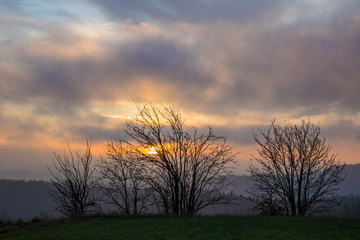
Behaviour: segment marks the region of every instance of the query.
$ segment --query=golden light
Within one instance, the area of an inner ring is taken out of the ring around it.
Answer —
[[[146,148],[144,148],[144,152],[149,155],[160,155],[164,153],[164,152],[168,152],[171,151],[172,147],[172,144],[168,143],[161,143],[163,144],[151,145],[150,145]]]
[[[155,155],[158,154],[156,147],[149,147],[147,150],[147,154],[151,155]]]

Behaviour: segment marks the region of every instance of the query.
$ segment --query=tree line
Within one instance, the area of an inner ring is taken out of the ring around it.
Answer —
[[[194,215],[206,207],[218,204],[232,204],[232,195],[225,192],[231,184],[230,176],[236,163],[237,152],[228,142],[226,137],[216,135],[211,127],[205,132],[201,132],[195,127],[188,127],[179,110],[174,107],[151,105],[137,105],[138,114],[125,128],[127,139],[108,140],[104,148],[105,156],[95,163],[91,153],[91,141],[87,141],[85,152],[81,154],[73,154],[69,146],[62,155],[55,154],[54,164],[49,170],[52,176],[51,180],[52,186],[48,191],[49,195],[56,204],[56,210],[69,217],[80,216],[100,210],[100,201],[116,206],[120,213],[130,215],[146,213],[151,209],[161,214]],[[250,195],[249,199],[254,202],[259,213],[273,215],[307,216],[331,210],[338,202],[334,194],[338,185],[345,179],[344,167],[331,152],[331,146],[327,144],[325,139],[320,137],[320,126],[313,124],[308,120],[299,125],[288,123],[284,126],[277,125],[274,121],[267,127],[253,131],[254,138],[259,147],[257,156],[253,156],[253,163],[249,168],[250,178],[256,183],[249,191]]]

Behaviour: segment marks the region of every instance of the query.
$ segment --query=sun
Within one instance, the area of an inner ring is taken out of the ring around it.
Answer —
[[[158,152],[156,148],[157,147],[149,147],[147,150],[147,154],[151,155],[155,155],[159,153]]]

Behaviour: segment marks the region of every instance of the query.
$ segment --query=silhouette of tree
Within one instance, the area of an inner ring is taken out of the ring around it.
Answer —
[[[97,204],[98,200],[95,196],[96,181],[94,177],[95,168],[91,167],[92,160],[91,147],[91,142],[87,141],[86,151],[83,155],[77,154],[74,156],[68,143],[68,151],[65,150],[62,156],[58,154],[54,153],[55,159],[52,170],[49,166],[48,168],[52,176],[50,181],[53,186],[48,189],[48,193],[51,198],[56,204],[56,208],[55,210],[69,217],[80,216],[98,209],[99,205]]]
[[[138,106],[139,115],[133,119],[134,121],[128,124],[126,132],[131,139],[128,143],[134,152],[138,153],[141,162],[145,170],[143,171],[144,179],[151,190],[150,195],[153,202],[157,204],[158,209],[163,212],[169,214],[195,214],[207,206],[217,204],[224,204],[230,202],[229,196],[223,193],[230,183],[228,176],[231,172],[230,166],[234,161],[236,154],[227,142],[225,137],[216,135],[210,127],[207,133],[199,134],[198,129],[194,127],[190,128],[185,125],[185,121],[178,110],[173,107],[164,107],[160,108],[155,105],[146,105],[144,106]]]
[[[311,215],[323,212],[331,211],[338,203],[334,194],[340,183],[345,179],[344,165],[341,165],[336,159],[336,154],[331,154],[331,146],[327,144],[325,138],[320,138],[320,129],[319,125],[315,125],[307,121],[302,121],[302,125],[296,125],[288,123],[284,126],[277,125],[274,121],[266,128],[253,133],[254,137],[260,148],[258,151],[258,157],[253,157],[257,165],[252,164],[249,168],[250,178],[255,182],[255,186],[252,190],[253,199],[261,209],[268,208],[268,212],[279,214],[279,209],[284,215],[300,216]]]
[[[132,214],[133,215],[139,214],[144,210],[147,205],[147,192],[145,187],[145,183],[143,179],[143,175],[144,168],[138,161],[138,154],[135,152],[130,150],[128,145],[125,143],[120,141],[118,142],[108,141],[105,147],[105,151],[107,155],[107,159],[101,158],[99,168],[100,178],[101,176],[100,186],[105,197],[104,201],[110,204],[116,205],[121,212],[128,215]]]

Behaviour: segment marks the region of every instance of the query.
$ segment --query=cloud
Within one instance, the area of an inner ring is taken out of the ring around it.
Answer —
[[[356,119],[360,111],[360,69],[358,65],[360,61],[360,8],[350,0],[332,6],[326,17],[314,18],[312,13],[302,19],[300,13],[314,4],[310,1],[301,4],[282,1],[226,1],[221,3],[214,1],[177,2],[151,1],[81,1],[76,4],[87,6],[91,13],[77,16],[75,10],[71,11],[60,4],[61,14],[53,18],[47,18],[42,10],[24,8],[22,1],[6,1],[1,15],[0,30],[5,33],[0,38],[0,127],[3,134],[0,143],[8,139],[16,141],[23,136],[36,139],[58,139],[73,138],[78,140],[90,137],[97,141],[120,136],[124,123],[134,112],[126,107],[136,99],[141,103],[156,102],[181,104],[185,114],[189,112],[197,127],[212,126],[236,144],[247,146],[253,144],[251,128],[275,118],[286,119],[312,118],[321,121],[325,134],[345,140],[350,136],[355,142],[359,137]],[[283,18],[294,7],[298,15],[291,21]],[[116,121],[108,116],[121,116],[121,120]],[[99,5],[102,12],[94,11]]]
[[[5,78],[2,83],[5,99],[15,98],[19,101],[18,95],[24,102],[33,99],[48,105],[52,112],[68,114],[80,107],[87,107],[90,102],[100,100],[104,101],[115,100],[120,96],[127,98],[135,98],[142,96],[144,92],[156,92],[163,88],[182,89],[194,87],[201,89],[201,85],[206,85],[208,80],[203,77],[201,73],[192,69],[193,55],[190,50],[183,49],[178,43],[165,39],[144,35],[145,39],[138,39],[134,42],[116,42],[111,44],[111,48],[107,48],[98,56],[96,51],[91,53],[91,48],[97,49],[97,43],[87,43],[88,39],[73,35],[70,30],[61,29],[57,31],[52,31],[46,36],[14,47],[6,52],[12,61],[17,63],[3,70]],[[91,46],[89,51],[80,51],[77,55],[75,51],[82,50],[82,46]],[[53,40],[58,34],[62,34],[61,40]],[[10,84],[5,84],[5,80],[13,79]],[[140,86],[148,84],[151,90]],[[65,54],[68,50],[72,55]],[[11,97],[7,92],[12,91]]]
[[[192,1],[188,0],[179,2],[180,1],[165,1],[161,0],[149,1],[144,0],[138,1],[97,0],[90,0],[100,7],[114,19],[124,19],[129,18],[134,19],[138,22],[156,20],[166,21],[195,22],[231,21],[256,21],[272,17],[278,13],[279,7],[282,1],[276,0],[262,0],[258,1],[246,0],[239,1],[233,0],[221,1],[206,1],[200,0]]]
[[[252,132],[254,128],[255,130],[257,126],[251,125],[243,125],[241,126],[219,126],[213,127],[215,134],[221,136],[225,136],[229,142],[233,144],[235,146],[240,148],[240,149],[245,146],[249,146],[255,144]],[[208,128],[207,130],[204,126],[199,130],[202,132],[207,132]]]
[[[169,101],[181,102],[187,107],[210,113],[219,113],[231,116],[243,110],[263,111],[268,112],[279,111],[287,111],[300,117],[313,113],[312,108],[320,114],[334,108],[339,110],[359,111],[359,96],[355,90],[360,88],[358,80],[360,73],[356,65],[359,60],[357,39],[360,35],[358,30],[359,22],[349,17],[344,19],[336,25],[278,27],[271,29],[254,29],[257,25],[245,26],[227,22],[199,24],[176,24],[153,26],[131,23],[114,25],[119,31],[136,33],[128,37],[117,39],[114,33],[106,37],[95,40],[85,35],[77,34],[68,28],[55,29],[39,39],[34,39],[19,46],[10,55],[13,61],[26,67],[24,71],[11,66],[4,70],[6,78],[15,79],[2,89],[7,99],[16,96],[25,101],[35,98],[54,112],[66,115],[88,107],[95,101],[109,101],[141,98],[145,101]],[[179,35],[187,36],[187,41],[183,38],[178,38]],[[12,96],[6,93],[13,90]],[[304,105],[308,110],[304,112]]]
[[[331,140],[347,139],[352,142],[356,142],[359,143],[360,141],[360,124],[358,120],[349,120],[341,119],[339,120],[334,122],[330,124],[326,124],[325,126],[321,126],[321,130],[323,133],[324,137]]]
[[[0,167],[2,170],[9,169],[7,170],[18,169],[24,169],[37,172],[47,172],[46,166],[51,164],[51,161],[53,157],[53,149],[45,148],[45,147],[41,149],[37,148],[32,148],[28,146],[4,145],[6,146],[0,145],[1,156]]]
[[[264,111],[292,111],[304,106],[324,108],[319,113],[325,112],[336,105],[338,112],[345,108],[355,112],[359,111],[358,96],[353,89],[360,89],[358,78],[360,74],[359,69],[353,64],[359,61],[358,49],[359,45],[356,41],[359,37],[359,22],[348,19],[334,26],[311,26],[285,27],[259,32],[255,34],[248,34],[244,36],[247,40],[246,47],[233,54],[228,54],[229,58],[227,66],[231,66],[228,70],[233,76],[232,82],[224,95],[224,99],[219,98],[223,105],[234,103],[244,104],[249,109]],[[237,49],[232,46],[233,50]]]

